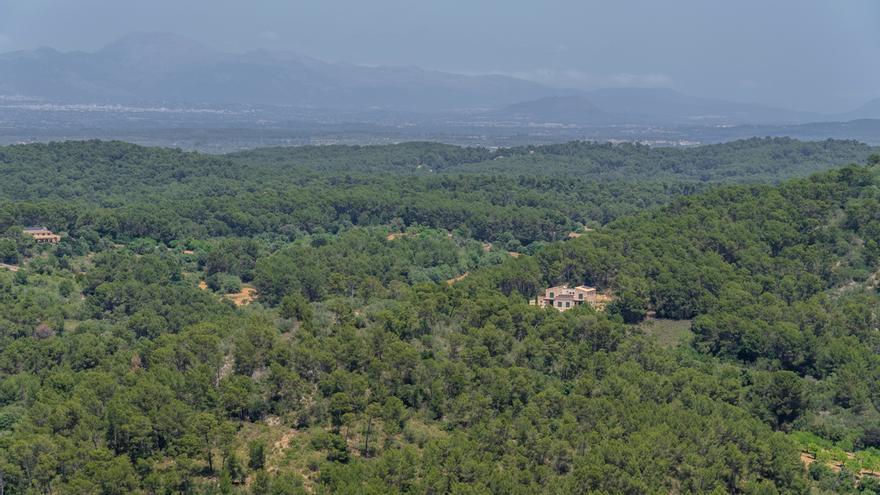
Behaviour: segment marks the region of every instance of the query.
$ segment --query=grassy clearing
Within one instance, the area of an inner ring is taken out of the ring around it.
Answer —
[[[689,344],[693,338],[693,334],[691,330],[691,320],[652,319],[643,322],[638,326],[645,334],[653,339],[659,344],[664,347],[672,347]]]

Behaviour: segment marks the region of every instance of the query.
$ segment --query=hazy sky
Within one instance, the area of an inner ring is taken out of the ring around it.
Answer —
[[[136,0],[0,0],[0,51],[50,46],[60,50],[94,50],[114,39],[135,31],[166,31],[188,36],[209,46],[232,51],[260,48],[293,50],[326,60],[379,65],[408,65],[460,72],[511,74],[563,87],[662,86],[697,95],[766,103],[806,110],[830,111],[847,110],[880,95],[880,0],[542,0]]]

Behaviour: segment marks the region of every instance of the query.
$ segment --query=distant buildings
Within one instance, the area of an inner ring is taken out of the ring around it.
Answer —
[[[587,303],[595,306],[597,299],[597,292],[595,288],[584,286],[579,286],[572,288],[565,285],[547,288],[542,296],[538,296],[536,303],[543,308],[552,307],[560,311],[566,311],[572,308]]]
[[[29,235],[38,243],[46,243],[55,244],[59,242],[61,238],[60,235],[55,234],[51,231],[44,227],[28,227],[23,230],[25,234]]]

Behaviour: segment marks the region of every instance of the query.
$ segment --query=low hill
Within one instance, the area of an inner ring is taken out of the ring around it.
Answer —
[[[561,123],[587,125],[611,124],[626,125],[681,125],[688,126],[749,124],[754,125],[777,125],[801,123],[823,120],[823,115],[771,107],[764,105],[690,96],[668,88],[606,88],[565,96],[554,96],[518,103],[486,115],[496,118],[512,118],[541,123]]]
[[[617,115],[621,123],[672,123],[688,125],[701,124],[773,124],[800,123],[818,120],[821,116],[807,112],[800,112],[751,103],[732,102],[718,99],[694,97],[671,89],[661,88],[607,88],[588,92],[584,95],[598,107],[607,112]]]

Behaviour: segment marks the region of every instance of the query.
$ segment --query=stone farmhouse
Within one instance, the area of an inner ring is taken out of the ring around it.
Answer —
[[[544,292],[543,296],[538,296],[536,304],[543,308],[552,307],[560,311],[565,311],[585,303],[595,305],[597,301],[597,292],[595,288],[584,286],[579,286],[572,288],[566,285],[547,288]]]
[[[38,243],[48,243],[55,244],[60,242],[61,237],[44,227],[28,227],[23,230],[25,234],[29,235]]]

